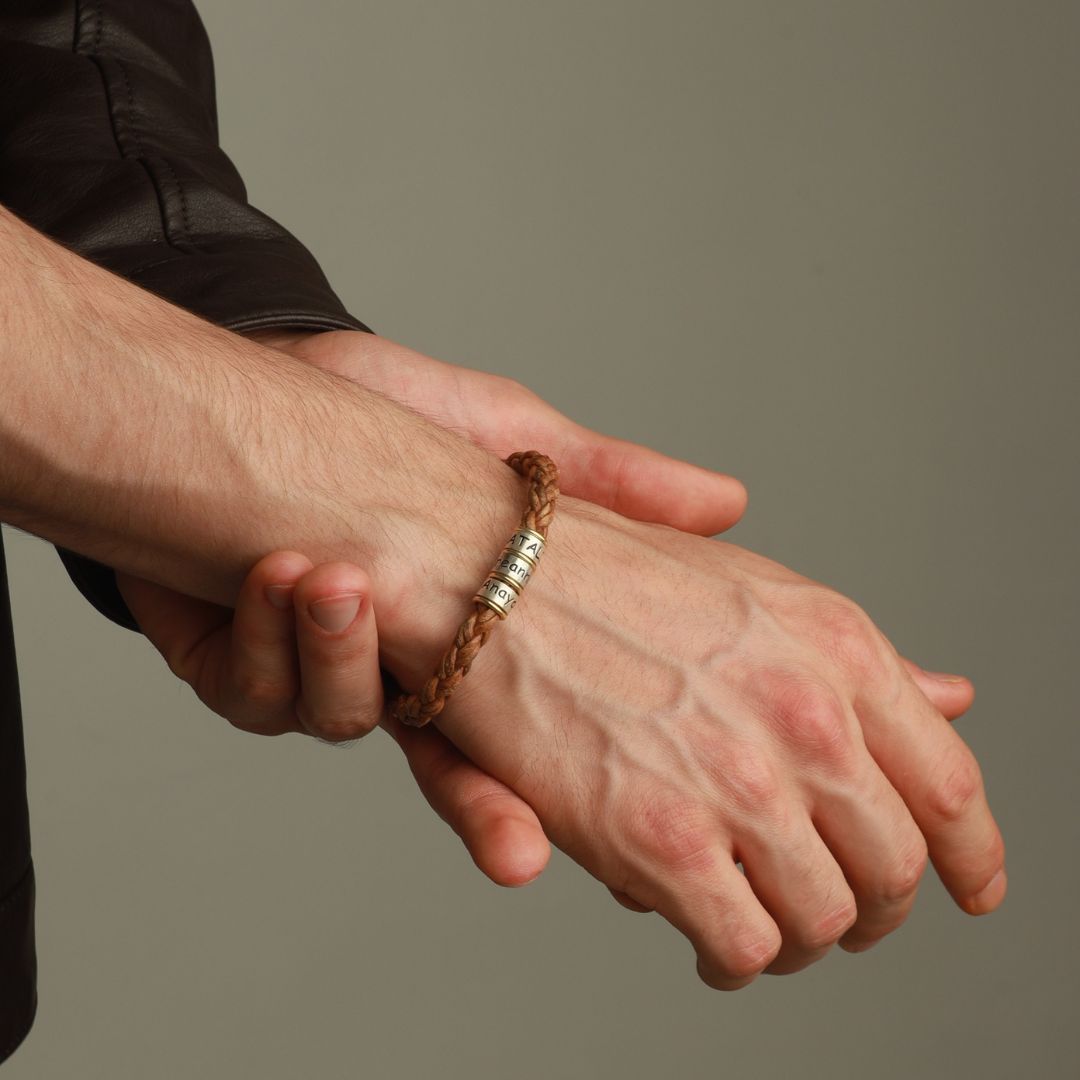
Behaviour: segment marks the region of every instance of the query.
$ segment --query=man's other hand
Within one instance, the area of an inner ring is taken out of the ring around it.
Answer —
[[[189,684],[206,706],[243,731],[267,735],[302,732],[333,742],[358,739],[380,724],[397,740],[424,797],[462,840],[477,866],[497,885],[520,886],[540,875],[550,856],[550,846],[533,810],[507,787],[472,764],[435,727],[421,733],[389,718],[378,660],[377,628],[368,576],[360,566],[339,561],[316,566],[298,551],[272,552],[257,563],[244,582],[235,610],[183,595],[155,583],[117,573],[120,591],[143,631],[176,676]]]

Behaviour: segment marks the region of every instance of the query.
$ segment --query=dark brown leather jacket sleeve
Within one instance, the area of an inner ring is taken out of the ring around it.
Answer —
[[[238,331],[275,326],[317,330],[369,328],[345,310],[312,255],[290,232],[248,203],[244,182],[218,143],[213,62],[206,31],[190,0],[6,0],[0,4],[0,202],[35,227],[81,255],[219,325]],[[117,589],[112,569],[58,546],[57,551],[78,589],[109,619],[134,631],[139,629]]]

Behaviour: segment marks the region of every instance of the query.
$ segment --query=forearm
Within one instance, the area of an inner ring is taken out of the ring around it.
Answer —
[[[416,609],[417,590],[448,594],[477,584],[520,515],[523,481],[498,459],[386,397],[212,325],[145,292],[36,233],[13,215],[0,211],[0,502],[4,520],[121,570],[218,603],[231,604],[249,567],[270,549],[295,548],[317,561],[348,557],[370,569],[378,591],[373,600],[388,656],[411,654],[410,629],[392,617],[401,608]]]
[[[192,0],[150,5],[142,0],[111,0],[108,6],[30,0],[0,11],[0,202],[29,224],[75,252],[208,321],[237,331],[266,326],[366,330],[333,291],[312,252],[293,234],[250,203],[243,179],[219,143],[211,46]],[[97,609],[119,625],[138,629],[116,587],[114,571],[106,565],[57,544],[57,552],[77,588]]]
[[[214,552],[227,549],[230,533],[242,518],[242,502],[262,482],[242,447],[241,416],[228,335],[180,310],[164,304],[50,242],[11,214],[0,214],[2,345],[0,384],[3,396],[0,502],[6,521],[87,554],[160,580],[199,579],[202,593],[223,594],[229,574]],[[247,360],[255,372],[263,360],[253,349]]]

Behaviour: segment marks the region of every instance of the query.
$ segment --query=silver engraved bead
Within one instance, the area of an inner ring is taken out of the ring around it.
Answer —
[[[538,563],[543,552],[545,544],[544,536],[534,530],[526,528],[520,528],[507,542],[504,553],[518,555],[530,560],[534,565]]]
[[[513,586],[519,594],[531,576],[534,565],[529,559],[520,556],[506,549],[491,571],[490,576],[501,578]]]
[[[472,599],[482,602],[494,610],[503,618],[507,616],[518,599],[518,593],[511,585],[499,578],[489,576]]]

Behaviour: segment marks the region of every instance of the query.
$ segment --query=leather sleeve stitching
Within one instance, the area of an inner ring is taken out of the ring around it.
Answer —
[[[184,241],[192,247],[196,247],[192,239],[192,233],[186,194],[182,183],[169,159],[163,157],[159,159],[170,175],[175,186],[179,200],[184,237]]]
[[[145,158],[136,120],[136,104],[131,80],[125,63],[117,56],[115,62],[124,82],[129,108],[129,119],[128,128],[131,134],[135,152],[135,157],[140,160]]]
[[[103,19],[100,0],[95,12],[96,22],[94,40],[92,48],[92,54],[96,55],[100,52],[100,47],[103,31]]]
[[[138,109],[134,87],[126,62],[119,56],[105,58],[102,46],[104,38],[104,0],[97,0],[93,7],[88,9],[88,17],[93,19],[93,28],[90,46],[84,51],[88,59],[97,67],[102,80],[107,110],[118,152],[122,158],[132,158],[142,167],[155,194],[158,205],[162,237],[169,246],[183,253],[187,253],[171,237],[168,221],[168,195],[151,168],[141,140],[137,121]],[[110,81],[106,58],[114,65],[122,80],[129,113],[127,125],[121,123],[115,108],[114,90],[119,91]],[[191,227],[186,195],[182,182],[170,163],[162,158],[177,192],[183,229],[190,245]],[[82,17],[77,3],[76,8],[76,31],[74,51],[80,53]]]

